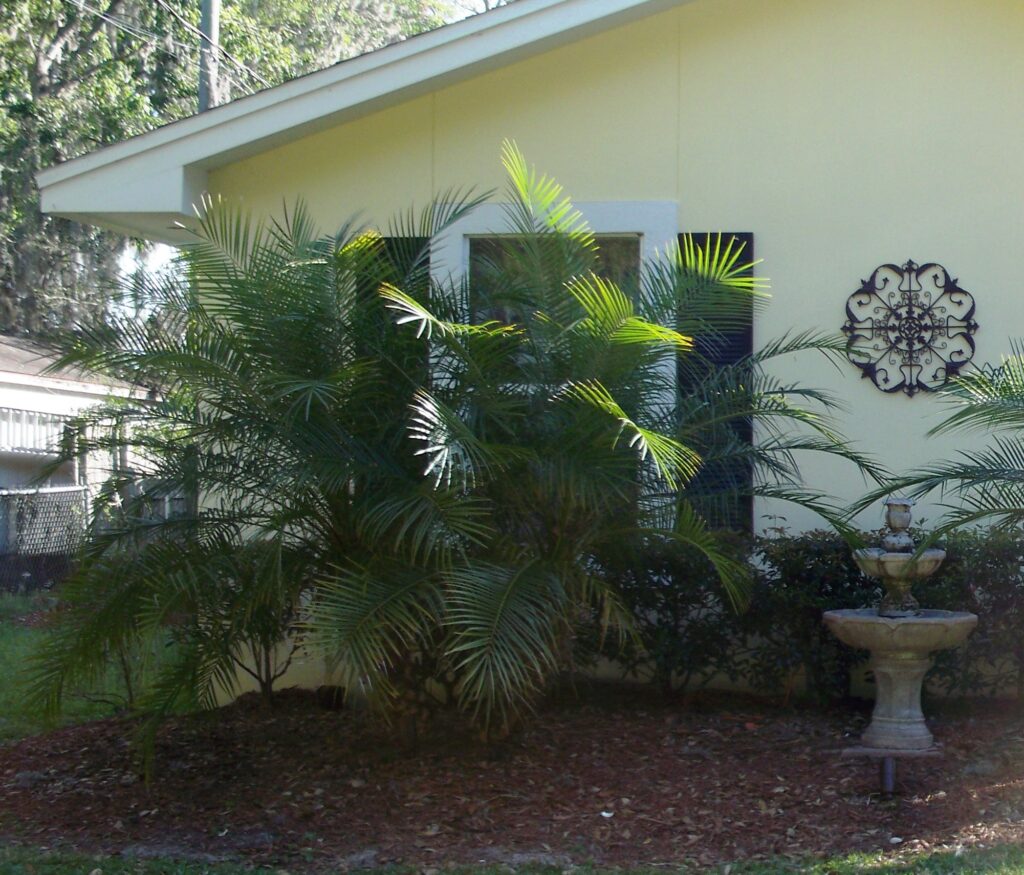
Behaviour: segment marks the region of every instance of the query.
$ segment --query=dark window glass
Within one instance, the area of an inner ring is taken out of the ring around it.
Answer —
[[[610,235],[594,235],[599,248],[596,273],[604,279],[611,281],[627,292],[634,288],[640,264],[640,236],[635,234]],[[501,271],[501,266],[515,256],[515,237],[509,236],[482,236],[469,238],[469,270],[470,286],[476,298],[481,290],[496,282],[493,278]],[[508,323],[520,322],[514,303],[515,289],[509,290],[508,301],[497,306],[489,305],[485,315],[475,302],[473,306],[474,319],[480,321],[485,317]],[[499,300],[507,297],[499,292]]]

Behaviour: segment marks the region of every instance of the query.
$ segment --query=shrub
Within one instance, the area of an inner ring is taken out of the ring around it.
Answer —
[[[698,555],[670,546],[645,545],[642,550],[622,551],[610,565],[623,596],[636,618],[637,638],[624,650],[623,665],[633,675],[649,677],[665,690],[700,688],[717,675],[747,684],[755,690],[789,695],[802,672],[810,696],[822,703],[848,696],[850,669],[866,655],[842,645],[821,622],[825,609],[868,607],[880,598],[880,587],[859,572],[846,541],[835,532],[819,530],[801,534],[747,540],[736,535],[733,549],[747,556],[753,568],[748,602],[738,610],[725,599],[709,564]]]
[[[748,606],[738,614],[724,602],[709,565],[685,551],[649,548],[640,555],[622,553],[612,565],[625,599],[636,615],[638,638],[625,650],[624,666],[637,677],[646,673],[665,690],[703,685],[716,673],[741,680],[757,691],[790,694],[797,676],[804,674],[808,696],[823,704],[848,696],[851,669],[869,655],[841,644],[821,622],[825,610],[874,606],[881,596],[880,583],[864,576],[856,566],[849,543],[832,531],[813,531],[800,534],[757,538],[751,546],[754,569]],[[995,529],[953,532],[944,542],[947,558],[934,576],[915,583],[914,594],[925,608],[975,612],[980,625],[962,648],[937,652],[927,686],[946,695],[1023,696],[1024,686],[1024,538],[1019,533]],[[860,537],[869,542],[878,538],[861,532]]]
[[[835,532],[819,530],[795,535],[756,539],[755,554],[758,570],[749,608],[740,619],[745,649],[743,675],[754,688],[765,690],[790,689],[797,671],[803,669],[809,694],[821,703],[848,696],[850,669],[866,655],[852,650],[839,642],[822,623],[822,612],[833,609],[866,607],[878,602],[881,592],[880,587],[861,573],[854,562],[849,544]]]
[[[738,615],[724,594],[713,565],[702,555],[670,542],[642,542],[629,549],[621,549],[604,560],[604,571],[616,581],[622,598],[634,617],[635,637],[630,637],[623,648],[606,654],[621,664],[627,675],[648,678],[666,693],[692,691],[703,687],[717,675],[737,680]],[[736,536],[734,548],[740,555],[747,550],[746,539]]]
[[[986,530],[961,530],[948,535],[943,545],[947,551],[947,557],[934,576],[915,585],[915,592],[923,607],[971,611],[979,615],[978,627],[962,648],[937,653],[935,667],[929,677],[929,684],[947,694],[960,695],[978,694],[994,696],[1013,692],[1019,699],[1024,693],[1024,579],[1024,538],[1017,532],[995,528]]]

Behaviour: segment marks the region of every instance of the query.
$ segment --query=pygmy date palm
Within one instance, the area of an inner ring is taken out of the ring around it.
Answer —
[[[801,502],[832,515],[821,496],[800,487],[797,457],[804,450],[844,455],[868,471],[872,467],[834,435],[823,418],[799,402],[827,408],[830,400],[817,391],[780,383],[765,372],[768,359],[807,349],[833,350],[829,339],[805,336],[780,341],[729,366],[719,366],[695,348],[694,335],[702,335],[705,349],[749,322],[753,302],[764,296],[734,241],[711,238],[701,245],[689,239],[645,267],[630,289],[602,276],[596,237],[556,183],[533,172],[513,145],[506,145],[504,161],[509,180],[504,224],[468,283],[434,283],[426,295],[388,283],[380,290],[400,325],[431,344],[429,378],[415,395],[409,432],[434,488],[455,491],[482,512],[480,537],[462,542],[455,563],[441,574],[432,595],[443,611],[440,647],[459,702],[486,726],[504,727],[570,656],[574,624],[597,613],[605,626],[629,627],[604,557],[630,543],[640,550],[657,539],[698,551],[711,561],[735,601],[742,601],[748,567],[708,525],[703,512],[721,492],[758,493]],[[377,632],[354,624],[368,598],[401,600],[392,582],[381,580],[375,597],[364,578],[338,576],[324,583],[312,620],[317,632],[352,668],[351,678],[372,676],[384,660],[360,639],[358,629],[374,642]],[[711,464],[751,472],[714,490],[691,490],[696,477]],[[758,420],[762,437],[754,444],[736,425]]]
[[[54,709],[69,686],[94,678],[111,654],[137,650],[151,638],[174,643],[141,707],[158,714],[181,707],[208,706],[237,688],[238,676],[252,673],[266,696],[290,660],[302,633],[305,606],[320,577],[335,569],[386,579],[419,594],[401,609],[433,612],[431,598],[414,583],[433,574],[466,539],[478,538],[481,525],[472,503],[425,480],[408,434],[409,405],[425,377],[427,342],[396,330],[376,289],[385,281],[417,288],[428,281],[429,239],[472,205],[472,199],[453,195],[418,216],[404,215],[383,237],[348,225],[331,238],[318,236],[302,207],[269,225],[258,225],[220,203],[206,203],[192,243],[167,275],[138,278],[127,294],[146,303],[146,318],[139,320],[130,308],[116,309],[100,324],[84,325],[64,341],[63,364],[119,378],[135,388],[130,398],[87,413],[65,455],[106,453],[119,462],[95,504],[95,529],[80,568],[62,591],[67,604],[60,626],[32,668],[35,691]],[[389,614],[386,602],[374,617],[385,663],[405,639],[411,615]]]
[[[223,205],[208,202],[177,272],[132,294],[150,305],[144,322],[115,313],[102,325],[81,328],[68,345],[63,364],[119,376],[139,389],[132,398],[90,415],[72,452],[103,449],[126,459],[98,503],[100,526],[69,589],[64,624],[35,667],[36,689],[55,706],[67,686],[98,671],[108,654],[167,636],[177,644],[143,704],[157,713],[185,705],[208,705],[248,670],[266,691],[290,659],[289,641],[303,640],[329,656],[346,688],[400,709],[411,691],[450,698],[487,729],[505,729],[571,655],[573,629],[597,615],[606,628],[629,628],[602,556],[625,543],[676,542],[705,555],[740,602],[747,570],[704,518],[716,496],[699,477],[713,465],[750,472],[717,490],[771,494],[828,510],[821,496],[798,487],[797,455],[804,450],[836,453],[867,467],[809,407],[829,407],[827,396],[770,378],[764,363],[773,356],[833,346],[827,339],[805,336],[782,340],[729,366],[716,366],[696,344],[746,323],[761,292],[734,242],[713,238],[661,253],[628,289],[601,275],[595,236],[555,183],[534,173],[511,144],[504,152],[510,190],[500,245],[472,282],[430,276],[430,243],[478,202],[453,194],[377,235],[349,226],[330,238],[318,236],[301,207],[270,226],[255,225]],[[153,502],[172,495],[189,498],[176,515],[153,515]],[[758,421],[757,443],[735,425]]]

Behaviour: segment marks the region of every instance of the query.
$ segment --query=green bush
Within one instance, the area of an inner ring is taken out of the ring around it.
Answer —
[[[716,674],[743,681],[753,689],[774,694],[790,692],[802,674],[808,696],[820,703],[840,700],[850,693],[850,670],[868,656],[841,644],[821,621],[825,610],[874,606],[881,597],[881,586],[859,572],[847,541],[832,531],[809,531],[801,534],[756,538],[748,549],[754,568],[748,605],[738,613],[725,601],[710,565],[686,551],[647,546],[641,554],[623,552],[608,566],[636,618],[638,637],[622,658],[626,669],[638,677],[650,672],[651,680],[666,689],[700,687]],[[943,542],[948,557],[934,576],[915,584],[914,593],[923,607],[978,613],[979,626],[963,647],[938,653],[928,681],[930,688],[945,695],[1023,696],[1024,679],[1024,535],[995,529],[955,532]],[[861,533],[868,544],[878,541],[877,534]]]
[[[992,696],[1014,695],[1019,699],[1024,691],[1024,593],[1024,536],[1017,532],[995,528],[987,530],[963,530],[949,534],[943,545],[947,551],[947,558],[933,577],[915,586],[915,595],[924,607],[970,611],[979,615],[978,627],[962,648],[936,654],[936,664],[929,678],[930,685],[948,695],[978,694]]]
[[[603,561],[603,569],[616,583],[634,618],[635,637],[629,638],[621,650],[617,646],[608,655],[618,660],[629,677],[648,677],[665,692],[695,690],[704,686],[716,676],[726,676],[734,680],[739,678],[737,662],[738,616],[726,598],[713,565],[703,556],[678,544],[646,541],[617,551]],[[745,552],[748,546],[737,537],[736,552]]]
[[[637,638],[620,659],[628,672],[638,677],[647,674],[666,691],[699,688],[716,676],[745,683],[755,690],[773,693],[792,690],[800,674],[804,676],[808,693],[821,703],[848,696],[850,669],[865,656],[841,644],[821,622],[825,609],[867,607],[880,599],[880,587],[859,573],[846,541],[834,532],[814,531],[795,536],[749,539],[734,536],[734,550],[747,556],[753,568],[748,602],[738,610],[725,599],[711,565],[693,552],[667,545],[645,545],[641,550],[621,551],[608,566],[634,616]]]
[[[757,690],[790,689],[798,672],[803,669],[809,695],[821,703],[848,696],[850,669],[866,655],[842,645],[823,624],[822,615],[825,610],[864,607],[876,604],[882,594],[879,586],[861,573],[853,560],[849,544],[835,532],[817,530],[790,536],[756,539],[755,558],[758,567],[749,608],[739,619],[745,651],[742,672],[747,681]]]
[[[742,540],[737,537],[735,548],[748,556],[752,569],[749,601],[738,610],[725,600],[709,564],[686,550],[647,549],[642,556],[628,561],[623,555],[616,570],[620,590],[635,615],[639,641],[625,653],[625,668],[639,677],[646,671],[664,690],[700,687],[716,675],[745,683],[753,689],[773,694],[792,691],[800,674],[805,677],[808,694],[821,703],[848,696],[850,669],[865,656],[843,645],[823,626],[822,615],[826,609],[866,607],[879,599],[881,590],[858,571],[846,541],[832,531],[812,531],[800,535]]]

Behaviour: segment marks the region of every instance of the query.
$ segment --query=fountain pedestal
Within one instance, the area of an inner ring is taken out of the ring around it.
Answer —
[[[927,727],[921,707],[921,693],[924,678],[934,660],[909,654],[880,652],[873,654],[871,664],[878,692],[870,727],[862,734],[862,744],[869,747],[893,750],[925,750],[933,747],[934,737]]]

